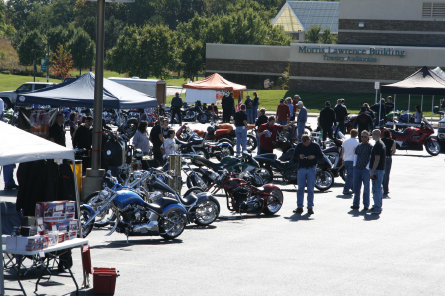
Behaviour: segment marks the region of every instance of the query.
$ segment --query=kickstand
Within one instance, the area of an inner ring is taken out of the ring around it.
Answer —
[[[245,219],[245,217],[241,214],[241,210],[239,210],[239,214],[241,218],[241,219]]]
[[[127,233],[127,239],[126,243],[128,244],[129,242],[128,238],[129,240],[129,235]]]

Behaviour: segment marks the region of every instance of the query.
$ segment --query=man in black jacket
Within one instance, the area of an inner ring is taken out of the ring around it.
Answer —
[[[176,91],[176,96],[172,99],[171,104],[172,110],[171,114],[172,120],[172,125],[173,125],[176,114],[179,120],[179,125],[183,126],[182,125],[182,122],[181,109],[183,105],[183,101],[182,98],[179,97],[179,93],[177,92]]]
[[[91,150],[92,142],[92,128],[93,118],[89,116],[86,119],[85,124],[79,126],[79,127],[75,132],[74,136],[73,137],[73,148],[75,148]]]
[[[341,131],[341,133],[345,134],[344,120],[347,115],[347,109],[343,104],[344,99],[339,99],[337,100],[337,104],[334,108],[337,124],[337,128],[336,133],[336,135],[338,131]]]
[[[361,135],[362,131],[367,130],[367,131],[371,129],[373,124],[372,119],[367,113],[367,108],[363,106],[362,108],[361,106],[361,110],[360,114],[356,117],[353,127],[358,129],[358,135]],[[359,139],[359,142],[361,142],[361,136]]]
[[[330,107],[331,105],[329,101],[325,101],[325,108],[321,110],[320,115],[320,125],[323,131],[323,141],[325,141],[328,135],[330,139],[333,139],[333,130],[332,128],[336,119],[334,110]]]
[[[230,119],[234,105],[234,101],[232,96],[231,95],[227,96],[226,95],[222,98],[223,116],[223,122],[228,123],[230,123]]]

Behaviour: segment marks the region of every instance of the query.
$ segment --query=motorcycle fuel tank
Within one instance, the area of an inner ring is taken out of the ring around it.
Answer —
[[[225,166],[229,164],[236,163],[234,162],[239,161],[238,158],[237,158],[233,156],[226,156],[222,158],[221,161],[220,161],[223,166]]]
[[[117,191],[117,196],[114,200],[114,204],[120,209],[122,209],[131,204],[134,204],[144,206],[145,204],[144,200],[138,195],[135,193],[131,191],[125,190],[119,190],[121,191]]]

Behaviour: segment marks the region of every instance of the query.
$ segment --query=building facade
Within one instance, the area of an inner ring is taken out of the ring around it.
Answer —
[[[265,78],[275,82],[290,65],[289,86],[290,90],[312,91],[368,93],[374,91],[375,82],[386,84],[402,80],[423,66],[445,68],[445,0],[436,1],[410,0],[340,0],[339,15],[338,44],[333,45],[298,43],[294,43],[287,47],[246,45],[207,44],[206,69],[207,74],[219,73],[229,80],[246,85],[250,88],[263,88]]]

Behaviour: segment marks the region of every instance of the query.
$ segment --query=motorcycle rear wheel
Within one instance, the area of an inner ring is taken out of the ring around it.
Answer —
[[[228,146],[221,148],[221,153],[216,155],[216,159],[217,157],[218,161],[221,161],[221,159],[227,156],[232,156],[234,155],[234,151],[232,147]]]
[[[198,179],[197,181],[197,185],[194,185],[192,179],[193,178],[189,175],[186,180],[187,187],[190,189],[190,188],[195,187],[199,187],[203,189],[206,189],[209,185],[210,181],[204,177],[202,173],[195,169],[195,174],[198,175],[201,180]]]
[[[440,152],[441,151],[441,147],[438,141],[434,141],[430,139],[428,139],[425,143],[424,145],[426,150],[429,154],[433,156],[437,156]]]
[[[265,184],[274,182],[273,181],[273,177],[274,177],[272,170],[270,166],[263,166],[265,167],[258,168],[253,172],[257,174],[263,179],[263,180]]]
[[[328,171],[321,170],[317,172],[316,173],[315,187],[321,191],[325,191],[331,188],[334,183],[334,177],[332,173]]]
[[[340,175],[344,182],[345,180],[346,182],[347,173],[344,167],[340,170]]]
[[[186,217],[183,213],[181,208],[177,207],[172,207],[171,209],[167,210],[167,212],[163,214],[163,218],[159,227],[160,235],[162,238],[169,240],[173,239],[179,236],[184,230],[187,223]]]
[[[87,225],[84,225],[90,218],[92,216],[91,211],[87,208],[83,206],[81,206],[80,209],[80,216],[79,216],[82,228],[83,238],[87,237],[89,235],[93,228],[94,224],[94,220]]]
[[[198,113],[197,120],[202,124],[204,124],[208,122],[210,117],[209,116],[208,114],[204,113],[200,113],[199,115]]]
[[[209,152],[205,149],[200,147],[199,148],[195,148],[196,154],[201,156],[207,159],[211,159],[210,158]]]
[[[273,203],[267,206],[263,211],[266,215],[272,215],[276,213],[281,209],[283,202],[283,193],[278,189],[276,189],[271,191],[271,196],[268,196],[267,199],[266,203],[270,202],[269,201],[273,202]],[[275,201],[275,199],[278,199],[281,203],[281,204]]]
[[[219,202],[215,199],[211,199],[213,200],[209,200],[201,202],[195,209],[196,215],[195,223],[200,226],[204,226],[209,225],[215,221],[218,217],[220,212],[220,206]]]

